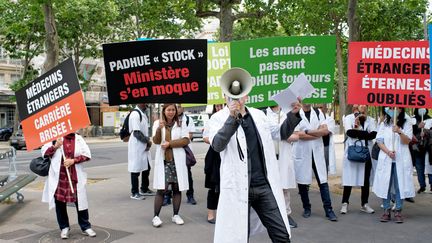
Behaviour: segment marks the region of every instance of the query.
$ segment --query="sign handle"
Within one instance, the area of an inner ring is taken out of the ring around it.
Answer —
[[[72,183],[72,181],[70,175],[69,168],[65,167],[66,168],[66,172],[68,179],[69,185],[73,194],[74,192],[75,194],[74,189]],[[66,158],[64,153],[63,146],[62,144],[61,149],[62,155],[64,162]]]

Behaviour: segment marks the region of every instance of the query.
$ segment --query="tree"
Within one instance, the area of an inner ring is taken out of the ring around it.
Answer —
[[[128,0],[114,0],[119,12],[116,19],[113,23],[116,27],[114,39],[121,41],[126,41],[135,40],[139,38],[170,38],[191,37],[201,26],[201,21],[195,17],[194,4],[194,0],[181,0],[177,1],[163,0],[136,0],[132,1]]]
[[[196,0],[196,16],[203,18],[214,17],[219,19],[220,25],[220,30],[219,41],[224,42],[233,40],[233,31],[235,22],[241,19],[250,18],[256,20],[268,15],[271,14],[271,11],[274,6],[274,0],[265,1],[259,0],[248,0],[241,6],[242,0],[221,0],[217,1],[213,0]]]
[[[57,30],[55,20],[54,14],[53,5],[51,0],[46,0],[42,6],[44,15],[45,37],[45,47],[46,57],[45,61],[43,65],[43,73],[47,72],[58,64],[59,60],[59,43]]]

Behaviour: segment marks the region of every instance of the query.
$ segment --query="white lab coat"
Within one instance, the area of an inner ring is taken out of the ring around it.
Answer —
[[[249,217],[248,202],[249,191],[248,168],[248,159],[246,137],[243,129],[240,125],[238,130],[231,138],[225,149],[220,154],[221,158],[220,177],[220,194],[218,208],[218,217],[216,223],[214,241],[216,243],[244,243],[248,242],[248,221]],[[279,173],[279,169],[275,154],[272,137],[277,137],[280,131],[276,123],[272,123],[265,115],[262,111],[252,108],[247,108],[251,115],[255,123],[262,142],[265,159],[265,164],[267,171],[267,178],[288,232],[290,233],[290,230],[285,209],[286,208],[282,189],[280,185]],[[223,126],[229,115],[229,110],[227,107],[214,114],[209,121],[209,136],[212,145],[213,140],[219,129]],[[256,225],[257,221],[252,220],[255,216],[251,214],[251,234],[254,234],[253,229],[257,229]],[[244,161],[240,160],[237,144],[236,135],[244,156]]]
[[[308,185],[312,183],[312,176],[313,172],[312,165],[312,153],[314,159],[320,181],[320,184],[327,183],[327,171],[325,159],[324,154],[324,147],[322,137],[314,140],[300,140],[295,144],[293,149],[294,153],[294,162],[296,179],[297,183],[302,184],[306,184]],[[311,109],[310,121],[307,119],[303,110],[300,110],[300,115],[302,119],[295,130],[301,131],[318,129],[319,125],[325,124],[325,119],[323,113],[319,110],[319,119],[314,109]]]
[[[327,126],[330,133],[329,136],[329,164],[328,173],[331,175],[335,175],[336,173],[336,158],[335,149],[334,138],[334,134],[336,134],[336,124],[334,118],[329,115],[325,115],[325,123]]]
[[[377,135],[377,139],[381,138],[384,139],[384,144],[388,149],[392,150],[392,138],[394,139],[396,158],[396,169],[401,199],[407,198],[411,198],[415,196],[415,192],[413,180],[413,169],[411,157],[408,145],[401,143],[400,136],[392,131],[393,124],[387,126],[385,123],[381,123]],[[390,176],[392,163],[392,159],[380,149],[380,152],[372,190],[378,197],[387,199],[390,180]],[[406,121],[401,131],[410,138],[413,136],[413,129],[410,117],[406,115]]]
[[[344,153],[343,162],[342,185],[345,186],[364,186],[365,167],[365,163],[352,162],[348,160],[348,147],[354,144],[357,139],[353,138],[347,136]],[[364,131],[371,132],[376,131],[376,124],[375,120],[371,117],[367,116],[364,126],[362,129]],[[345,133],[349,130],[354,128],[355,122],[355,118],[354,114],[350,114],[345,117],[344,122]],[[368,147],[371,155],[373,145],[373,141],[368,141]],[[361,145],[364,146],[365,144],[365,140],[361,140]],[[373,167],[370,175],[374,175]],[[373,178],[372,176],[370,181],[372,185]],[[359,142],[356,143],[359,145]]]
[[[188,173],[186,163],[186,156],[184,148],[172,148],[174,160],[175,164],[179,188],[180,191],[189,190],[188,177]],[[165,151],[160,144],[156,144],[155,161],[154,170],[153,185],[154,189],[159,190],[165,190],[165,168],[164,163],[165,155]],[[180,128],[175,121],[175,123],[171,130],[171,140],[174,140],[182,138],[189,138],[189,133],[187,128],[183,124]],[[153,134],[156,134],[156,131],[159,126],[159,120],[156,120],[153,125]],[[162,137],[161,144],[165,142],[165,126],[161,132]]]
[[[131,111],[129,118],[129,131],[131,134],[128,143],[128,172],[139,173],[148,170],[148,164],[151,160],[151,156],[149,151],[145,151],[148,143],[143,143],[136,138],[133,134],[133,131],[140,131],[146,136],[148,136],[148,132],[149,124],[148,119],[145,113],[140,110],[138,106],[134,108],[141,113],[142,118],[140,122],[140,117],[137,111]]]
[[[279,158],[278,162],[279,166],[281,185],[283,189],[287,189],[296,188],[295,174],[293,156],[292,144],[285,140],[281,142],[280,135],[273,140],[275,145],[275,149],[278,154],[279,152]],[[267,108],[266,112],[268,117],[274,122],[279,123],[279,127],[286,119],[286,115],[282,110],[278,113],[274,112],[271,108]]]
[[[426,153],[425,156],[425,174],[432,174],[432,165],[430,165],[429,160],[429,155],[430,157],[429,153]],[[426,119],[428,120],[424,120],[425,125],[424,129],[431,129],[432,127],[432,119]]]
[[[60,173],[61,160],[62,156],[62,149],[58,148],[52,157],[48,176],[45,182],[42,197],[42,202],[45,202],[49,204],[49,208],[50,210],[55,207],[55,201],[54,196],[58,185]],[[77,190],[78,208],[80,211],[88,209],[87,195],[85,186],[87,182],[87,174],[83,170],[82,164],[74,164],[77,174]],[[84,140],[80,135],[76,134],[75,137],[75,144],[74,157],[77,157],[81,155],[91,158],[91,154],[88,146]],[[41,153],[43,157],[48,148],[52,146],[52,142],[45,144],[41,149]]]

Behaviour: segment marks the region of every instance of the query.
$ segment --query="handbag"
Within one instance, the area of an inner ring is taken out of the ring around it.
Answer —
[[[370,160],[370,155],[368,147],[362,145],[360,140],[356,140],[354,143],[354,145],[350,145],[348,148],[348,160],[352,161],[350,162],[364,163],[369,160]],[[357,143],[360,143],[360,145],[357,145]]]
[[[31,171],[40,176],[44,176],[43,177],[48,175],[51,161],[51,159],[47,157],[38,157],[33,159],[32,159],[29,166]]]
[[[379,152],[380,152],[380,148],[376,142],[375,142],[372,148],[371,156],[373,158],[371,159],[378,160]]]
[[[186,157],[186,165],[189,167],[191,167],[195,165],[196,163],[197,162],[193,153],[188,145],[187,145],[183,147],[185,151]]]

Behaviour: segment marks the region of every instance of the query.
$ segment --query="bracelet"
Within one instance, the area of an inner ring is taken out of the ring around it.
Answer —
[[[304,134],[308,134],[308,130],[309,131],[307,128],[304,132],[306,133]]]

